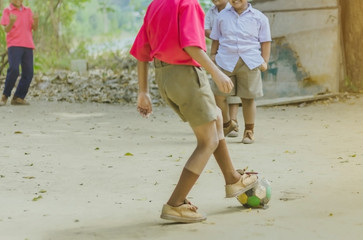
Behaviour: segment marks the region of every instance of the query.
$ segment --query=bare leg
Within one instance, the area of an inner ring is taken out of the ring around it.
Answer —
[[[214,156],[224,176],[226,184],[232,184],[236,182],[240,179],[241,175],[237,172],[233,166],[229,153],[226,143],[225,138],[223,133],[222,116],[219,114],[217,118],[217,130],[219,138],[219,143],[217,148],[214,152]]]
[[[183,170],[179,180],[168,202],[168,205],[176,207],[182,205],[188,194],[194,185],[198,178],[202,172],[210,157],[213,153],[217,147],[219,139],[217,134],[216,121],[213,121],[193,128],[193,130],[197,139],[197,146],[196,148],[188,160]]]
[[[184,168],[177,184],[168,202],[168,205],[176,207],[182,205],[188,194],[201,174],[211,155],[214,154],[217,162],[224,176],[226,184],[232,184],[237,182],[240,180],[241,176],[234,168],[229,154],[223,131],[222,111],[218,110],[217,120],[197,127],[194,127],[193,130],[197,138],[197,147],[189,159]]]
[[[254,124],[255,122],[256,109],[255,100],[253,99],[247,99],[241,98],[243,107],[242,110],[243,110],[243,114],[245,125],[248,124]]]
[[[239,104],[229,104],[229,113],[230,119],[235,120],[237,122],[238,122],[237,119],[238,112],[239,108]]]
[[[230,121],[229,106],[227,102],[227,98],[223,96],[215,96],[216,103],[219,108],[221,109],[223,118],[223,123],[226,123]]]
[[[239,180],[241,176],[235,169],[232,162],[230,157],[225,139],[221,139],[219,143],[218,147],[214,153],[214,156],[224,176],[226,185],[235,183]]]
[[[185,168],[184,168],[181,175],[179,180],[170,198],[167,203],[169,205],[173,207],[176,207],[182,205],[188,194],[192,188],[199,177],[199,175],[195,174],[187,169]]]
[[[245,126],[244,131],[242,139],[242,143],[247,144],[252,144],[254,141],[254,126],[256,111],[256,107],[254,99],[242,99],[243,108],[244,124],[245,122],[244,128]]]

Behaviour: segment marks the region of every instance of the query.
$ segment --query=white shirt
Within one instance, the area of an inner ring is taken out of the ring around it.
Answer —
[[[261,65],[264,61],[261,55],[260,46],[261,42],[267,42],[271,41],[270,25],[267,17],[263,13],[253,8],[250,3],[248,7],[240,16],[233,8],[226,9],[220,12],[213,26],[210,36],[211,39],[219,41],[219,48],[216,57],[216,61],[219,66],[227,71],[232,72],[237,63],[239,58],[241,58],[251,70]]]
[[[218,9],[214,4],[207,12],[205,18],[205,25],[204,29],[207,30],[211,30],[217,18],[218,14],[219,14]],[[225,9],[231,8],[231,5],[228,3],[227,3],[225,8],[222,11]]]

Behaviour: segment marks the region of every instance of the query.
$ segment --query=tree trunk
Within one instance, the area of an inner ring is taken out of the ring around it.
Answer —
[[[346,77],[342,87],[343,89],[348,90],[358,91],[359,89],[363,89],[363,46],[363,1],[359,0],[340,0],[341,14],[342,34],[345,56],[346,73]]]

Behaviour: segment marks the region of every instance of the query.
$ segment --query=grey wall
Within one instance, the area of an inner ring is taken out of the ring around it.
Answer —
[[[339,17],[339,10],[337,0],[307,0],[303,1],[291,0],[252,0],[253,6],[264,13],[270,19],[271,30],[273,38],[271,56],[269,64],[270,69],[263,76],[265,98],[287,97],[292,96],[313,95],[322,92],[339,92],[339,82],[342,75],[342,68]]]

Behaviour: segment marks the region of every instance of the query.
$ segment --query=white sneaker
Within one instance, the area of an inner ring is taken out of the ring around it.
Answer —
[[[230,132],[227,136],[228,137],[232,137],[230,138],[237,137],[238,137],[239,133],[238,130],[234,129],[234,130]]]

